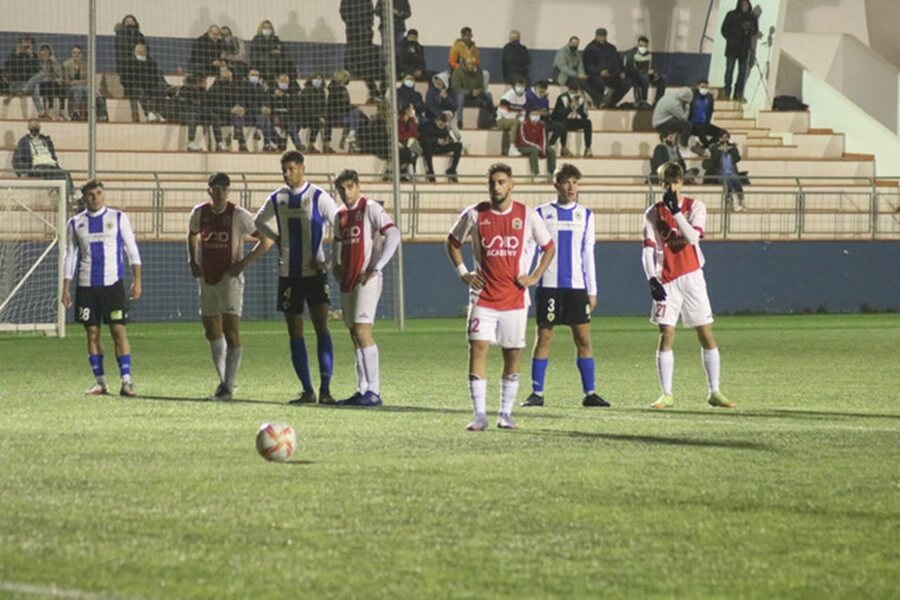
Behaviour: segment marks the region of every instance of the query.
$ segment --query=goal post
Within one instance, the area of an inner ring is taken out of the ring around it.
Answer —
[[[66,312],[61,304],[66,240],[67,200],[65,180],[24,179],[18,180],[0,180],[0,332],[43,332],[50,335],[65,336]]]

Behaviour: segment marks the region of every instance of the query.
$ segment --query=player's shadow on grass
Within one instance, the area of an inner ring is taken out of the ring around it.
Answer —
[[[287,403],[281,402],[247,399],[234,399],[227,401],[212,401],[205,398],[195,397],[184,397],[168,396],[146,395],[141,394],[136,400],[170,401],[171,402],[194,402],[206,404],[228,405],[233,404],[263,404],[270,405],[285,406]]]
[[[741,440],[713,440],[676,437],[641,435],[616,434],[596,432],[545,430],[526,430],[519,432],[530,435],[548,435],[589,440],[606,440],[620,442],[628,442],[659,445],[718,448],[749,450],[770,451],[769,447],[760,443]]]
[[[677,408],[666,410],[664,414],[679,415],[701,415],[705,417],[722,418],[729,418],[733,417],[742,418],[783,419],[795,418],[800,419],[823,420],[863,418],[886,419],[900,419],[900,414],[864,413],[783,409],[739,410],[707,409],[695,410]],[[639,409],[644,412],[655,413],[660,412],[647,409]]]

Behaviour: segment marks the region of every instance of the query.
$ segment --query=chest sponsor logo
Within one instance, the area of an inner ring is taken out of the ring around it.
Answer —
[[[516,236],[510,236],[496,235],[490,237],[484,238],[482,242],[485,256],[492,257],[507,257],[517,255],[520,247],[520,239]]]
[[[358,225],[353,225],[342,230],[341,240],[343,243],[358,244],[362,242],[362,228]]]
[[[203,246],[208,250],[211,249],[222,249],[228,247],[230,242],[231,237],[229,232],[225,231],[206,230],[201,233],[201,238]]]

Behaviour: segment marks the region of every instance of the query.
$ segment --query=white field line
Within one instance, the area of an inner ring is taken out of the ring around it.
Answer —
[[[10,582],[0,582],[0,591],[6,591],[21,594],[30,594],[50,598],[58,598],[76,600],[124,600],[124,597],[83,591],[79,590],[62,589],[52,585],[48,586],[40,586]]]

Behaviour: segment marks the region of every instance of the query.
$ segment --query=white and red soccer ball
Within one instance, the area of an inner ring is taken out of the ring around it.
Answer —
[[[269,461],[282,462],[287,461],[293,453],[297,444],[295,431],[291,426],[283,423],[264,423],[258,431],[256,439],[256,449],[262,457]]]

